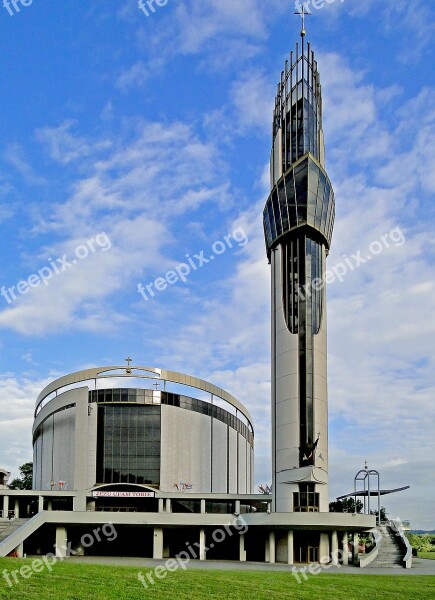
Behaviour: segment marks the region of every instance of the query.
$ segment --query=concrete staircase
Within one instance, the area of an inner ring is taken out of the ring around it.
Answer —
[[[30,520],[28,519],[16,519],[6,522],[0,522],[0,543],[5,540],[24,524]]]
[[[393,531],[388,525],[383,525],[376,528],[379,533],[380,533],[382,537],[379,550],[378,555],[366,568],[403,568],[403,561],[406,551],[400,538]]]
[[[4,557],[13,551],[23,542],[46,522],[46,512],[42,511],[30,519],[15,519],[9,522],[8,526],[0,532],[0,557]]]

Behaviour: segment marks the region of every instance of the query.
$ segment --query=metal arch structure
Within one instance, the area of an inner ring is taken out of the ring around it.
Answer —
[[[377,517],[378,525],[380,525],[380,513],[381,505],[380,498],[381,494],[380,483],[380,475],[378,471],[373,469],[366,468],[362,469],[355,475],[354,482],[355,515],[357,512],[357,496],[362,494],[357,491],[357,482],[362,481],[364,485],[363,495],[364,497],[364,514],[370,514],[370,499],[371,495],[377,495],[378,501],[378,513]],[[377,478],[377,489],[371,491],[370,480],[371,476]]]

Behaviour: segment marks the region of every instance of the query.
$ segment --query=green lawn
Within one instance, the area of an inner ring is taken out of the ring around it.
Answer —
[[[0,559],[0,598],[11,600],[25,598],[29,600],[108,600],[112,599],[137,600],[149,597],[155,599],[218,599],[262,600],[294,598],[298,600],[359,600],[363,597],[374,599],[402,599],[425,600],[435,597],[435,576],[385,576],[328,574],[310,575],[308,580],[298,584],[292,573],[282,572],[225,571],[181,570],[171,573],[146,590],[137,578],[139,572],[146,574],[150,569],[67,563],[59,563],[53,566],[51,572],[46,569],[39,573],[30,572],[32,576],[25,581],[18,575],[20,583],[9,588],[3,576],[5,568],[9,572],[31,564],[32,560]]]
[[[418,552],[418,557],[421,558],[426,559],[430,559],[435,560],[435,552]]]

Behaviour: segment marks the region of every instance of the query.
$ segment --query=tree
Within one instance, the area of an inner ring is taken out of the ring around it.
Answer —
[[[386,511],[385,507],[381,507],[380,510],[380,520],[383,521],[387,521],[388,519],[388,515]],[[378,516],[378,511],[376,510],[371,510],[370,513],[372,515]]]
[[[363,503],[359,500],[356,501],[356,512],[355,509],[355,502],[354,498],[346,498],[342,500],[338,500],[329,503],[329,512],[348,513],[361,513],[363,508]]]
[[[19,467],[20,477],[16,478],[12,480],[8,487],[11,489],[22,490],[32,490],[33,472],[33,462],[28,462]]]

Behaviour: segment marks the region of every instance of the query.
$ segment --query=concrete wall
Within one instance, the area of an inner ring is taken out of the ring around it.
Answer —
[[[298,491],[298,482],[316,482],[316,490],[320,495],[320,511],[328,512],[328,421],[326,372],[327,368],[326,309],[326,302],[323,303],[322,325],[319,334],[314,336],[314,416],[315,432],[320,432],[320,440],[317,449],[315,467],[299,467],[299,419],[299,358],[298,335],[290,333],[286,325],[283,308],[282,271],[282,249],[279,245],[271,254],[272,284],[272,439],[273,471],[273,480],[274,498],[273,509],[279,512],[291,512],[293,508],[293,492]]]
[[[181,482],[191,484],[193,493],[251,493],[253,484],[253,453],[249,442],[233,428],[218,420],[194,411],[166,405],[161,405],[161,448],[160,489],[167,492],[175,491],[174,485]],[[96,483],[98,404],[88,404],[88,387],[68,391],[51,400],[36,417],[34,427],[36,438],[34,445],[34,489],[50,490],[52,480],[58,490],[58,481],[66,481],[66,490],[85,490],[93,487]]]

